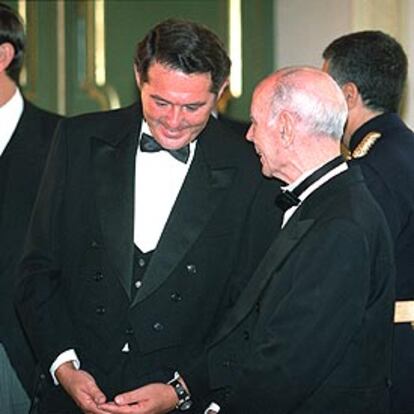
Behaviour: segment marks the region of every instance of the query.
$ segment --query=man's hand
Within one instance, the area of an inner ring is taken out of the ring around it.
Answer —
[[[131,391],[119,395],[114,398],[114,402],[106,403],[98,406],[107,413],[116,414],[162,414],[167,413],[175,409],[178,399],[174,389],[171,385],[160,383],[152,383]]]
[[[71,362],[68,362],[61,365],[56,371],[55,375],[59,383],[81,409],[86,414],[106,414],[108,413],[97,406],[106,402],[106,397],[99,388],[91,375],[85,371],[75,369]]]

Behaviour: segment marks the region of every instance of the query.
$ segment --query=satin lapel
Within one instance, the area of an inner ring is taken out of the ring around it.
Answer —
[[[283,264],[286,259],[313,224],[315,220],[309,219],[290,223],[281,231],[272,244],[244,290],[233,308],[228,314],[211,345],[213,345],[218,342],[227,335],[242,321],[255,305],[261,294],[273,277],[277,277],[277,271]]]
[[[96,206],[102,231],[102,236],[107,255],[129,298],[131,294],[131,285],[133,266],[133,250],[134,182],[136,139],[136,134],[132,132],[116,146],[102,140],[93,137],[92,158],[96,196]]]
[[[156,250],[153,255],[145,275],[145,283],[137,292],[133,305],[138,303],[154,291],[165,281],[192,246],[208,222],[219,203],[226,193],[227,188],[232,184],[235,168],[209,168],[201,147],[197,152],[166,225]]]

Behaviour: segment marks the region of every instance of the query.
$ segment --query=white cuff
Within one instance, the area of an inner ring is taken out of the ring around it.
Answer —
[[[70,349],[66,351],[65,351],[58,356],[52,364],[49,371],[52,377],[53,381],[55,385],[59,385],[59,383],[55,375],[57,369],[63,364],[67,362],[72,362],[74,367],[77,371],[80,367],[80,362],[75,351],[76,350]]]
[[[221,409],[219,405],[214,402],[211,402],[210,404],[204,412],[204,414],[215,414],[219,413],[220,409]]]

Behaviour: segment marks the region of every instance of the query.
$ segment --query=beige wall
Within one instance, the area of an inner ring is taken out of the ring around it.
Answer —
[[[410,66],[406,101],[402,113],[403,117],[410,126],[414,128],[414,80],[413,76],[414,58],[414,0],[274,0],[275,22],[275,68],[291,65],[304,64],[321,66],[321,54],[325,46],[335,38],[343,34],[358,30],[371,29],[380,29],[392,35],[402,43],[407,53]]]

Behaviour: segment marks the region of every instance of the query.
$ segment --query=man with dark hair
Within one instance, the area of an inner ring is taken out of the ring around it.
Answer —
[[[44,375],[39,383],[38,408],[41,413],[108,413],[108,407],[130,413],[143,408],[149,413],[160,407],[147,407],[145,400],[111,403],[115,397],[151,382],[171,383],[166,387],[179,410],[190,409],[191,399],[179,375],[203,350],[205,342],[243,281],[238,277],[242,268],[248,275],[264,251],[272,233],[276,230],[278,216],[273,204],[278,185],[263,179],[257,170],[258,161],[251,146],[210,115],[228,81],[230,62],[218,37],[202,25],[186,21],[168,20],[155,26],[138,45],[135,60],[135,73],[141,99],[133,106],[115,111],[84,115],[63,121],[58,129],[34,211],[21,267],[21,279],[17,290],[16,303]]]
[[[13,414],[27,414],[29,407],[28,395],[32,395],[35,376],[35,360],[16,315],[12,300],[16,274],[16,267],[23,249],[23,244],[32,208],[42,173],[53,132],[60,117],[40,109],[29,102],[22,96],[18,86],[18,80],[25,52],[25,35],[22,20],[14,10],[5,4],[0,3],[0,405],[2,413]]]
[[[149,32],[145,38],[138,44],[134,60],[136,73],[144,84],[149,81],[149,68],[155,60],[168,68],[178,70],[186,74],[201,73],[210,73],[211,81],[210,92],[220,97],[228,83],[231,62],[219,39],[207,27],[188,21],[178,21],[171,19],[159,25]]]
[[[357,165],[361,168],[369,188],[384,212],[390,227],[395,247],[396,275],[396,309],[394,331],[393,372],[391,394],[392,412],[396,414],[413,413],[414,406],[414,331],[409,322],[414,314],[414,279],[413,275],[414,263],[414,134],[397,115],[407,75],[407,58],[400,44],[390,36],[380,31],[362,31],[343,36],[333,41],[323,52],[324,68],[340,85],[346,98],[349,110],[349,117],[343,140],[349,152],[350,165]]]
[[[1,44],[9,43],[13,48],[13,55],[11,60],[5,70],[8,77],[17,85],[19,84],[19,77],[24,58],[25,42],[25,35],[22,20],[11,7],[3,3],[0,3],[0,8],[1,12],[0,19],[1,24],[0,27],[0,38]]]

